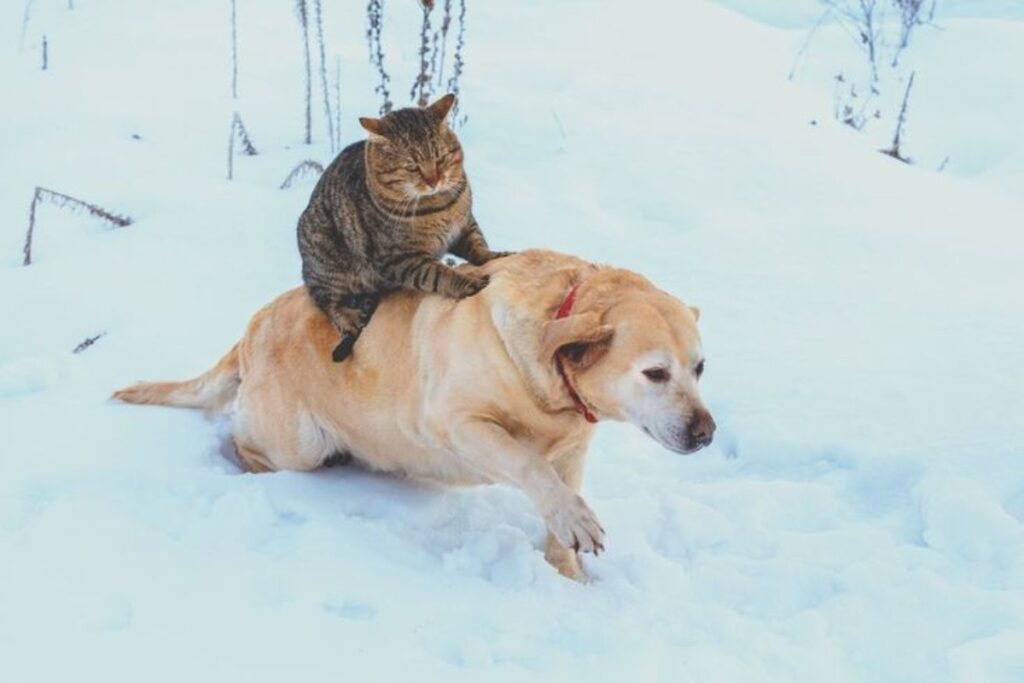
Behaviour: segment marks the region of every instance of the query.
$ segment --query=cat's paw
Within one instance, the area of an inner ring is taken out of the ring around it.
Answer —
[[[489,251],[486,255],[484,261],[485,263],[494,260],[514,255],[518,252],[510,251]]]
[[[467,298],[476,294],[485,288],[489,284],[490,278],[486,275],[478,276],[466,276],[462,285],[458,290],[456,298],[460,299]]]
[[[345,334],[343,338],[333,351],[332,356],[333,362],[338,363],[342,362],[348,358],[351,354],[356,340],[356,336],[349,334]]]

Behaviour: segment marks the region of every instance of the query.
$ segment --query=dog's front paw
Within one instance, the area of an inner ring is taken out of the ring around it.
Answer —
[[[575,494],[561,505],[545,516],[549,530],[562,545],[578,552],[591,552],[596,554],[603,550],[604,531],[593,512],[581,497]]]

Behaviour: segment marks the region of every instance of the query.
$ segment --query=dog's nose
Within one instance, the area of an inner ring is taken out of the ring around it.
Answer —
[[[709,412],[705,410],[701,410],[695,414],[690,425],[690,437],[693,442],[702,446],[707,446],[712,442],[714,433],[716,428],[716,424]]]

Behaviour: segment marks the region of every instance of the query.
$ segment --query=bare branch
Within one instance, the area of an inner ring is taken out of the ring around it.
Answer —
[[[890,148],[881,151],[885,154],[905,163],[910,163],[910,159],[902,155],[901,150],[901,144],[902,130],[906,120],[906,116],[910,92],[913,85],[916,72],[914,72],[910,75],[904,95],[892,144]]]

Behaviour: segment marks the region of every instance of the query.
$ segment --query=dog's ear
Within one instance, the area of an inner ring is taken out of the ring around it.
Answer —
[[[693,314],[695,321],[699,321],[701,314],[701,309],[696,306],[688,306],[689,310]]]
[[[551,321],[545,324],[541,345],[541,360],[548,363],[558,352],[563,351],[568,359],[575,364],[586,366],[593,363],[607,345],[614,333],[612,325],[602,324],[598,313],[588,312]]]

